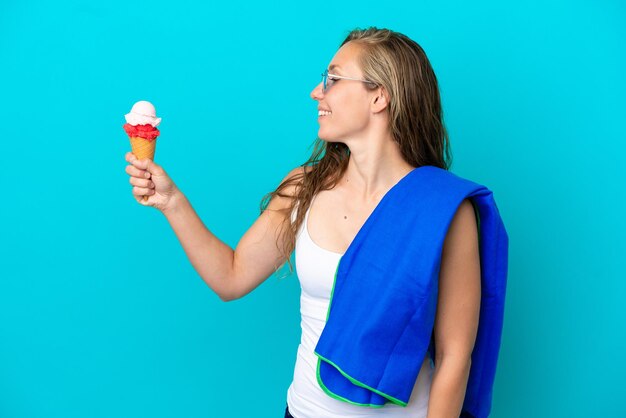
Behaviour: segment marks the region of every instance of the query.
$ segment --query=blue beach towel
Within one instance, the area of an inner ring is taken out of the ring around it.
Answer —
[[[323,390],[331,397],[354,404],[370,407],[381,407],[388,403],[406,406],[426,354],[434,361],[435,348],[433,332],[438,293],[438,281],[442,250],[448,228],[461,202],[466,198],[470,199],[477,213],[479,238],[481,277],[481,298],[480,317],[469,377],[461,417],[486,418],[489,414],[502,329],[508,260],[508,237],[491,191],[481,185],[462,178],[446,170],[432,166],[421,166],[411,171],[389,190],[366,221],[340,260],[336,273],[326,323],[315,350],[318,357],[317,380]]]

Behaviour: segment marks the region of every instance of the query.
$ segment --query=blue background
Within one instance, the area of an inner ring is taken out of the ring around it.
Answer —
[[[423,46],[438,76],[454,157],[452,171],[492,189],[510,237],[509,280],[500,360],[494,390],[492,417],[623,417],[626,362],[626,282],[624,128],[626,85],[626,7],[622,1],[529,1],[518,5],[501,2],[273,2],[269,3],[164,1],[126,2],[0,0],[0,216],[0,417],[282,417],[300,335],[298,277],[278,278],[285,268],[243,299],[223,304],[195,273],[163,215],[137,204],[132,197],[123,155],[130,149],[122,118],[136,100],[152,100],[163,119],[156,158],[185,193],[209,229],[233,248],[258,215],[260,199],[291,169],[307,160],[317,132],[316,103],[308,96],[349,29],[377,25],[405,33]]]

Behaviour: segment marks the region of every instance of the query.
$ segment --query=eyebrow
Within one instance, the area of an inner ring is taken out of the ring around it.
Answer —
[[[334,64],[329,67],[329,71],[331,71],[335,69],[335,68],[340,69],[342,68],[338,65]]]

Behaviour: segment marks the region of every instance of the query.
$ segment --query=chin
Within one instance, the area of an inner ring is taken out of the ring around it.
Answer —
[[[318,138],[326,142],[337,142],[341,141],[335,136],[337,135],[333,135],[326,132],[322,132],[320,129],[318,132]]]

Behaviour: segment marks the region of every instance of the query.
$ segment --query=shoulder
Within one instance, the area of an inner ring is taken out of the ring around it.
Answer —
[[[311,166],[299,166],[294,168],[290,171],[287,174],[284,179],[292,178],[293,177],[306,174],[304,173],[308,173],[314,168]]]
[[[292,198],[296,196],[297,186],[302,183],[303,178],[307,174],[314,168],[310,166],[298,166],[287,173],[281,182],[279,187],[283,187],[285,189],[282,192]]]
[[[417,167],[420,169],[415,171],[415,181],[418,182],[437,182],[437,189],[446,194],[449,188],[455,189],[470,190],[483,187],[482,185],[449,170],[434,166],[427,166]]]
[[[298,166],[287,173],[283,178],[277,188],[272,194],[273,195],[268,205],[267,209],[277,211],[285,210],[295,206],[293,202],[297,195],[299,185],[301,185],[304,175],[310,171],[313,167]]]
[[[290,217],[292,225],[295,221],[298,213],[299,201],[293,199],[297,199],[298,189],[302,185],[304,177],[313,170],[313,166],[298,166],[290,171],[283,179],[279,188],[283,188],[282,192],[283,196],[279,198],[282,204],[281,206],[286,209],[291,209]]]
[[[309,173],[313,168],[312,166],[298,166],[291,170],[285,177],[295,176],[299,174]]]

